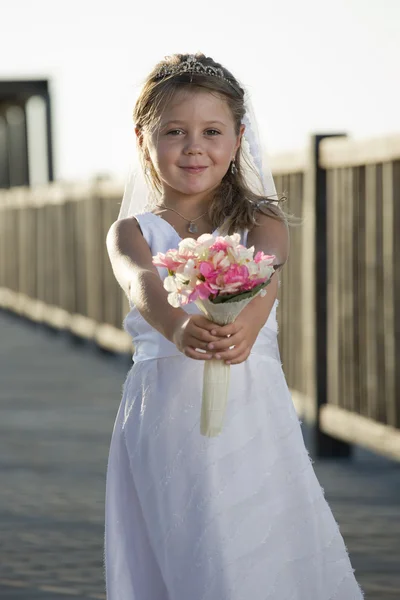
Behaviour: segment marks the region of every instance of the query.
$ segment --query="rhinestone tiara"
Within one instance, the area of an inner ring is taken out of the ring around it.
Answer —
[[[235,85],[231,80],[224,76],[223,70],[221,68],[213,67],[209,65],[205,65],[196,59],[195,55],[190,55],[186,60],[177,65],[170,66],[164,65],[159,69],[155,75],[155,79],[161,79],[170,76],[184,74],[191,74],[217,77],[226,81],[235,89]]]

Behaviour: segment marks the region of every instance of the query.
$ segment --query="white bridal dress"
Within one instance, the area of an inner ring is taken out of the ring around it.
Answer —
[[[200,435],[200,420],[203,362],[189,359],[147,323],[133,305],[123,324],[134,340],[134,363],[127,377],[112,437],[107,475],[105,561],[108,600],[361,600],[362,593],[356,581],[342,537],[316,477],[303,441],[300,426],[282,370],[277,341],[276,302],[269,319],[260,332],[249,358],[242,364],[232,366],[227,412],[223,431],[217,438],[207,438]],[[150,212],[136,216],[153,255],[177,246],[181,238],[166,221]],[[199,312],[195,305],[189,305],[187,312]],[[165,269],[159,268],[160,277],[166,277]]]

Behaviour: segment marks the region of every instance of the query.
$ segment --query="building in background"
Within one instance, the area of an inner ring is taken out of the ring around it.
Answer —
[[[48,84],[48,80],[0,80],[0,188],[7,188],[18,186],[43,184],[53,181],[53,153],[51,119],[51,103]]]

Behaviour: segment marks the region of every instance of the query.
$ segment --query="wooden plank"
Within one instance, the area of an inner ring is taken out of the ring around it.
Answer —
[[[84,199],[81,198],[73,203],[74,223],[75,255],[75,262],[74,266],[76,286],[76,312],[81,315],[87,317],[86,302],[86,248],[86,228],[84,208]]]
[[[315,237],[316,222],[315,203],[315,166],[310,167],[305,171],[303,183],[302,216],[303,220],[302,231],[302,262],[301,266],[302,278],[302,286],[301,290],[303,311],[302,319],[303,359],[305,389],[300,390],[315,403],[316,401],[316,376],[315,372],[316,350],[316,331],[315,314],[316,310],[315,291],[316,242]],[[314,148],[310,147],[308,165],[314,164]]]
[[[367,317],[366,290],[367,269],[365,248],[367,243],[366,230],[366,216],[367,212],[366,189],[366,180],[365,167],[357,167],[358,171],[358,187],[359,191],[358,214],[357,246],[358,250],[358,275],[357,279],[358,289],[358,303],[356,317],[358,321],[358,332],[360,353],[359,354],[359,367],[358,380],[360,413],[368,417],[368,409],[367,402],[368,398],[367,387],[367,374],[368,370],[367,357],[367,331],[365,325]]]
[[[280,274],[280,284],[278,292],[279,304],[279,344],[281,356],[281,360],[288,377],[290,377],[289,353],[290,349],[287,338],[288,331],[289,301],[289,296],[287,292],[287,288],[290,278],[290,267],[293,253],[291,248],[289,259]],[[281,191],[284,189],[284,179],[283,175],[278,175],[275,180],[276,188]],[[286,208],[287,210],[290,201],[288,201]]]
[[[353,237],[354,233],[353,212],[354,195],[353,184],[353,172],[351,167],[343,169],[342,217],[343,243],[342,250],[343,260],[342,258],[343,281],[342,295],[343,299],[342,306],[342,310],[344,353],[344,390],[343,405],[350,410],[354,410],[354,353],[353,322],[354,318],[353,311],[353,287],[354,283],[353,262]]]
[[[291,326],[293,315],[293,296],[290,292],[290,284],[296,260],[296,254],[293,252],[282,273],[281,285],[284,304],[284,328],[283,335],[285,352],[284,355],[284,365],[285,373],[289,386],[292,386],[292,382],[293,362],[295,358],[294,354],[296,354],[295,349],[291,343]],[[288,205],[291,201],[288,178],[289,177],[285,174],[281,176],[281,189],[285,190],[289,198]]]
[[[56,271],[55,303],[58,307],[62,308],[63,288],[63,280],[66,278],[62,267],[64,263],[63,254],[65,251],[65,225],[62,219],[64,203],[58,203],[53,205],[53,225],[55,234],[54,245],[54,267]]]
[[[400,230],[400,222],[396,229],[395,214],[395,194],[393,174],[393,163],[389,162],[383,165],[382,215],[382,228],[383,232],[382,245],[382,276],[381,287],[383,318],[383,342],[385,394],[387,424],[396,427],[398,423],[396,400],[396,375],[395,312],[396,308],[394,288],[395,268],[397,257],[394,251],[394,241]]]
[[[346,356],[344,318],[343,320],[344,308],[345,270],[347,268],[344,247],[345,240],[344,223],[346,217],[345,206],[344,190],[343,186],[344,182],[344,176],[343,169],[340,168],[336,170],[336,195],[337,211],[336,213],[337,221],[336,225],[337,229],[337,242],[336,251],[338,259],[338,278],[337,295],[336,297],[338,317],[337,325],[338,329],[338,397],[337,404],[347,408],[346,386],[345,384]]]
[[[292,317],[293,332],[292,343],[296,350],[296,356],[293,365],[293,387],[301,393],[305,388],[304,378],[303,351],[302,318],[303,312],[303,297],[301,291],[303,284],[303,274],[301,271],[303,250],[301,226],[293,225],[291,232],[291,242],[293,246],[296,258],[296,267],[294,271],[292,280],[290,283],[291,294],[294,298],[295,302],[295,311]],[[301,218],[302,212],[303,182],[302,174],[296,173],[290,175],[290,180],[291,200],[290,211],[295,217]]]
[[[86,339],[92,340],[95,338],[96,328],[98,327],[98,323],[87,317],[83,315],[77,314],[72,314],[70,318],[69,328],[72,333],[77,336]]]
[[[317,416],[317,409],[316,404],[313,399],[298,391],[299,390],[290,389],[292,400],[298,416],[302,421],[307,423],[310,425],[315,425],[316,420]]]
[[[5,286],[5,282],[6,260],[7,260],[6,255],[6,211],[4,207],[4,200],[2,201],[0,195],[0,288]]]
[[[10,272],[10,276],[12,283],[12,287],[15,291],[19,291],[19,252],[18,243],[20,223],[19,220],[19,209],[16,205],[12,210],[12,227],[13,235],[12,244],[10,249],[12,253],[11,257],[12,263],[11,261],[12,266]]]
[[[395,309],[394,318],[395,344],[395,363],[396,367],[395,372],[396,376],[395,391],[395,395],[396,405],[394,410],[396,421],[396,426],[400,428],[400,263],[399,259],[400,255],[400,235],[399,237],[400,226],[400,161],[396,161],[393,165],[393,188],[394,192],[393,215],[393,249],[394,271],[394,305]]]
[[[102,324],[97,327],[95,333],[95,342],[101,347],[109,351],[120,353],[133,353],[132,339],[130,335],[120,329],[107,324]]]
[[[360,385],[361,361],[360,357],[363,350],[360,340],[361,333],[360,328],[360,314],[361,306],[360,281],[362,277],[362,268],[361,263],[362,255],[359,248],[363,248],[363,244],[360,244],[360,235],[363,235],[364,226],[360,227],[360,206],[364,203],[364,199],[361,195],[360,180],[360,171],[359,167],[353,167],[352,185],[353,191],[353,213],[352,217],[353,221],[353,249],[352,268],[353,276],[352,287],[353,291],[352,298],[353,321],[351,325],[352,329],[353,343],[353,410],[360,414],[360,402],[361,394]]]
[[[86,222],[88,223],[86,238],[86,270],[87,274],[86,281],[87,311],[87,316],[92,319],[100,323],[103,319],[103,282],[103,258],[104,254],[102,246],[102,229],[101,225],[102,221],[101,208],[100,209],[101,200],[95,191],[85,201],[84,209]]]
[[[364,250],[365,254],[366,273],[365,286],[365,298],[366,310],[364,327],[366,331],[366,367],[367,401],[367,416],[373,419],[378,419],[378,403],[379,399],[378,392],[377,353],[377,288],[376,283],[377,261],[376,234],[376,165],[367,165],[366,170],[366,231],[365,246]]]
[[[104,310],[104,322],[114,327],[120,326],[120,298],[118,288],[118,284],[113,273],[106,246],[106,239],[107,233],[114,219],[113,200],[109,198],[101,198],[102,210],[102,220],[101,235],[103,263],[103,278],[104,288],[103,292]]]
[[[375,220],[376,242],[376,271],[375,275],[376,281],[376,337],[375,341],[376,347],[377,396],[377,405],[375,419],[386,424],[386,406],[387,402],[386,389],[385,364],[385,337],[384,316],[385,306],[384,283],[384,270],[383,241],[385,234],[383,227],[383,195],[382,172],[382,164],[376,165],[376,209]]]
[[[30,298],[37,298],[37,284],[36,275],[37,253],[37,233],[36,210],[34,206],[30,206],[25,209],[28,213],[29,229],[29,263],[28,288],[27,293]]]
[[[57,246],[54,215],[55,215],[54,211],[55,205],[49,204],[45,207],[46,215],[46,253],[47,261],[46,284],[46,301],[48,305],[55,306],[58,300],[57,289],[58,281],[60,274],[57,268],[56,259],[57,259],[56,250],[57,252],[56,244]]]
[[[44,220],[45,216],[43,206],[37,205],[36,210],[37,248],[36,252],[37,260],[36,268],[37,286],[37,299],[43,302],[45,301],[45,274],[44,270],[45,266],[45,256],[46,252],[45,245],[45,222]]]
[[[76,312],[76,291],[75,268],[75,254],[77,250],[75,244],[75,239],[74,216],[73,212],[75,203],[71,199],[66,199],[61,206],[61,211],[59,214],[59,219],[62,220],[63,226],[62,230],[63,232],[62,240],[60,240],[61,250],[61,269],[63,273],[60,284],[60,292],[62,300],[61,307],[71,314]]]
[[[109,218],[106,230],[102,242],[111,273],[112,273],[115,298],[115,319],[114,326],[121,329],[125,313],[122,313],[122,297],[124,296],[124,292],[117,282],[113,273],[106,246],[106,238],[109,228],[113,222],[117,220],[120,207],[120,197],[116,198],[114,196],[108,195],[109,209]]]
[[[327,169],[332,168],[369,165],[392,161],[400,159],[400,135],[396,134],[395,135],[367,140],[364,139],[360,140],[345,138],[330,138],[325,140],[321,143],[320,164],[322,167]]]
[[[306,150],[299,150],[301,151],[284,153],[270,157],[269,160],[275,181],[279,175],[291,173],[303,173],[306,171],[308,164],[308,158]]]
[[[341,209],[340,204],[340,191],[338,183],[338,172],[336,168],[327,172],[327,276],[327,315],[328,313],[327,332],[328,339],[327,346],[327,379],[328,403],[336,404],[340,402],[339,357],[339,295],[340,291],[339,282],[340,273],[339,250],[339,222],[338,217]]]
[[[356,444],[364,447],[395,460],[400,460],[400,431],[392,427],[346,410],[340,407],[327,404],[321,408],[320,417],[320,421],[321,427],[325,433],[347,442]]]
[[[23,208],[17,208],[18,232],[17,244],[18,248],[18,253],[17,251],[19,269],[18,276],[18,291],[23,294],[27,293],[28,264],[28,234],[26,212]]]

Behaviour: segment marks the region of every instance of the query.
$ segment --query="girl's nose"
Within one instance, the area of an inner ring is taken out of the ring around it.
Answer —
[[[184,151],[187,154],[201,154],[203,151],[202,146],[197,137],[193,136],[191,136],[187,138],[185,146]]]

